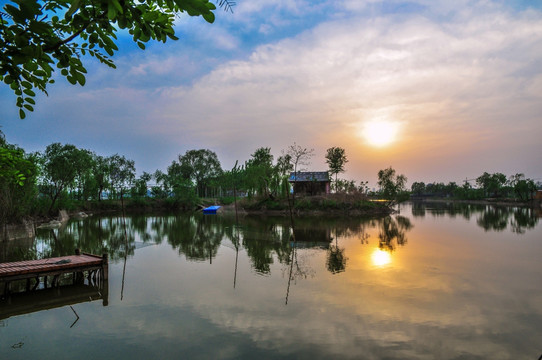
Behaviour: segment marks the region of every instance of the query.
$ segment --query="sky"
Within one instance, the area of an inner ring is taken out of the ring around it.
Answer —
[[[107,157],[117,153],[135,161],[137,172],[165,171],[172,161],[190,149],[209,149],[216,152],[224,169],[231,169],[237,160],[243,164],[258,147],[269,147],[276,158],[293,143],[315,151],[307,170],[326,171],[325,150],[336,145],[345,149],[349,161],[341,178],[376,185],[378,171],[390,166],[408,178],[408,187],[415,181],[457,183],[480,176],[484,172],[520,173],[542,182],[542,0],[409,0],[237,0],[232,13],[217,9],[215,23],[209,24],[201,18],[179,17],[175,33],[181,40],[149,44],[144,52],[124,33],[119,33],[119,51],[113,58],[118,69],[111,69],[89,57],[83,59],[88,71],[86,86],[72,85],[56,74],[57,82],[48,88],[49,96],[38,95],[35,111],[20,121],[14,95],[4,83],[0,84],[0,128],[9,143],[17,144],[27,151],[43,151],[51,142],[69,143]]]

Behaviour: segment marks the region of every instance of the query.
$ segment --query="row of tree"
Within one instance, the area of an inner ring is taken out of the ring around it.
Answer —
[[[121,200],[128,195],[134,199],[149,197],[165,200],[175,207],[193,207],[201,197],[225,197],[239,194],[250,197],[283,198],[290,194],[288,179],[290,172],[300,171],[308,165],[314,151],[295,144],[288,147],[275,162],[269,147],[258,148],[243,165],[236,164],[232,170],[223,170],[216,153],[208,149],[190,150],[179,156],[168,166],[166,171],[157,170],[153,173],[144,172],[137,178],[134,161],[121,155],[101,156],[92,151],[69,144],[52,143],[43,152],[27,153],[22,148],[8,143],[0,131],[0,183],[2,195],[0,219],[2,223],[19,219],[25,215],[47,214],[74,201],[100,201],[104,198]],[[342,172],[347,161],[344,149],[334,147],[329,149],[326,156],[332,175]]]
[[[165,171],[157,170],[153,173],[144,172],[137,178],[134,161],[118,154],[103,156],[70,144],[52,143],[42,152],[28,154],[22,148],[8,143],[0,131],[0,222],[14,221],[26,215],[47,214],[59,208],[70,208],[70,202],[100,201],[105,197],[109,199],[122,199],[127,195],[134,199],[150,197],[164,200],[168,206],[179,208],[192,208],[202,197],[232,197],[236,195],[249,197],[278,198],[287,198],[292,191],[288,180],[290,173],[305,170],[314,154],[314,150],[301,147],[295,143],[284,150],[275,162],[270,147],[257,148],[242,165],[237,164],[230,170],[223,170],[216,152],[206,149],[190,150],[176,158]],[[331,186],[336,193],[360,193],[393,200],[405,200],[413,196],[425,196],[452,197],[463,199],[474,199],[492,197],[513,197],[523,200],[531,199],[537,186],[532,179],[526,179],[522,173],[508,177],[500,173],[491,174],[485,173],[475,179],[478,186],[474,188],[467,180],[463,186],[455,184],[413,182],[410,193],[406,188],[407,178],[390,167],[378,172],[378,191],[370,192],[366,181],[356,186],[356,182],[338,178],[338,174],[344,172],[348,161],[345,150],[339,147],[332,147],[326,150],[325,158],[330,174],[336,176]]]
[[[451,197],[461,199],[468,199],[472,200],[490,198],[514,198],[523,201],[531,200],[540,186],[532,179],[526,178],[524,174],[520,173],[515,174],[508,177],[502,173],[496,173],[490,174],[485,172],[475,179],[467,180],[461,186],[454,182],[445,183],[434,183],[414,182],[411,187],[412,195],[416,197]],[[474,181],[477,186],[473,186],[469,181]]]

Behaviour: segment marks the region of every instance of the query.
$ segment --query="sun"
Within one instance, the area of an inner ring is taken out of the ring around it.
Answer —
[[[377,147],[383,147],[389,145],[395,141],[398,133],[399,127],[398,123],[387,120],[378,119],[370,121],[364,124],[362,130],[362,135],[370,145]]]
[[[391,256],[389,252],[376,248],[378,249],[375,249],[371,256],[372,261],[373,265],[374,265],[378,267],[382,267],[387,265],[391,263]]]

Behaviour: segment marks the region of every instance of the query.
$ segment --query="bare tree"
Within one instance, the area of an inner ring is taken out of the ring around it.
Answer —
[[[286,154],[290,156],[290,160],[293,166],[294,174],[294,183],[293,200],[295,205],[295,190],[296,186],[295,186],[297,179],[297,172],[303,170],[303,166],[308,166],[310,163],[310,159],[314,154],[314,149],[310,149],[304,148],[298,145],[294,141],[294,144],[289,146],[286,152]]]

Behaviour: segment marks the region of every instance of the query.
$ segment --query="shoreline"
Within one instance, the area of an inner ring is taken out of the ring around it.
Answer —
[[[522,207],[538,208],[542,207],[542,202],[536,199],[527,201],[520,201],[497,199],[471,200],[456,199],[440,198],[416,198],[409,200],[410,202],[427,203],[458,203],[462,204],[483,205],[501,206]]]
[[[321,216],[342,217],[381,217],[391,215],[397,211],[391,206],[383,205],[378,207],[366,208],[344,208],[340,209],[334,208],[294,209],[293,214],[297,217],[317,217]],[[468,200],[445,198],[414,198],[405,202],[418,203],[465,204],[531,208],[536,209],[542,209],[542,201],[537,199],[522,202],[518,201],[498,199]],[[162,206],[149,205],[137,206],[129,205],[125,207],[125,214],[131,215],[138,214],[145,214],[156,215],[190,213],[199,212],[200,208],[189,210],[169,209]],[[102,215],[122,215],[122,208],[115,206],[108,206],[104,208],[97,207],[93,209],[85,207],[67,212],[61,210],[70,218],[83,218],[87,216]],[[16,227],[23,226],[28,229],[29,225],[35,228],[58,221],[63,221],[59,215],[54,216],[29,216],[22,219],[20,223],[14,223],[4,224],[4,228],[2,232]],[[281,217],[290,216],[289,209],[269,209],[265,206],[258,208],[240,205],[238,209],[238,214],[242,216],[274,216]],[[234,204],[227,204],[222,206],[221,214],[226,214],[235,216]]]

